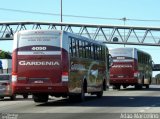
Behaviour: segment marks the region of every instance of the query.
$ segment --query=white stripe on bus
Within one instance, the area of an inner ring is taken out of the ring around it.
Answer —
[[[61,55],[61,51],[18,51],[18,55]]]
[[[122,60],[114,59],[113,62],[133,62],[135,60],[131,59],[128,59]]]

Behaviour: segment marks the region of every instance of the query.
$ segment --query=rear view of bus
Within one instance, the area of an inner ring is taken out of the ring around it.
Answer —
[[[142,86],[146,86],[146,88],[149,88],[149,84],[151,83],[152,73],[152,68],[151,59],[150,55],[142,51],[135,48],[116,48],[109,51],[113,58],[113,65],[111,69],[110,70],[110,84],[114,86],[112,87],[119,90],[121,85],[125,88],[130,85],[136,86],[134,87],[138,89],[142,88]]]
[[[12,75],[12,86],[14,93],[18,94],[25,93],[29,93],[33,94],[34,101],[37,102],[44,102],[48,101],[48,95],[52,95],[52,92],[54,95],[59,94],[63,95],[67,94],[68,90],[66,80],[67,82],[68,72],[68,58],[67,51],[63,48],[61,38],[62,40],[62,32],[60,31],[49,31],[37,30],[39,31],[34,30],[32,31],[21,31],[15,34],[14,37],[14,46],[13,55],[12,68],[13,66]],[[66,59],[64,61],[60,60],[62,59]]]

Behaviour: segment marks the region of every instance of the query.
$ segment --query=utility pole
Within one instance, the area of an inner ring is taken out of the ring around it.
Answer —
[[[62,12],[62,0],[61,1],[61,14],[60,12],[61,16],[61,23],[63,22],[63,18],[62,17],[63,17]],[[61,29],[62,31],[62,27],[61,25]]]
[[[125,23],[127,19],[125,16],[124,18],[121,19],[124,21],[124,25],[125,27]],[[125,28],[124,30],[124,43],[125,41]],[[125,43],[124,46],[125,48]]]

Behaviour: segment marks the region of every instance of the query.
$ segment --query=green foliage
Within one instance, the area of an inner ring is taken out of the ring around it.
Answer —
[[[12,57],[10,53],[9,52],[1,51],[0,52],[0,59],[12,59]]]

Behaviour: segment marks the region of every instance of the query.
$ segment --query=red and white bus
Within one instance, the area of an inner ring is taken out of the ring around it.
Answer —
[[[152,60],[151,56],[147,53],[143,51],[139,50],[135,48],[114,48],[116,49],[112,49],[109,51],[112,56],[113,60],[113,65],[110,70],[110,84],[114,86],[112,87],[119,90],[121,85],[125,88],[130,85],[134,85],[136,87],[134,88],[141,89],[143,85],[147,87],[145,88],[149,88],[150,83],[151,85],[152,75]]]
[[[33,98],[35,102],[48,102],[48,96],[64,97],[68,97],[75,100],[83,101],[85,97],[85,93],[96,94],[100,98],[103,94],[103,90],[106,90],[107,86],[107,83],[109,79],[109,52],[107,48],[103,43],[94,41],[90,39],[71,33],[63,31],[53,30],[28,30],[22,31],[17,32],[14,36],[13,64],[12,77],[12,84],[14,93],[19,94],[28,93],[33,94]]]

